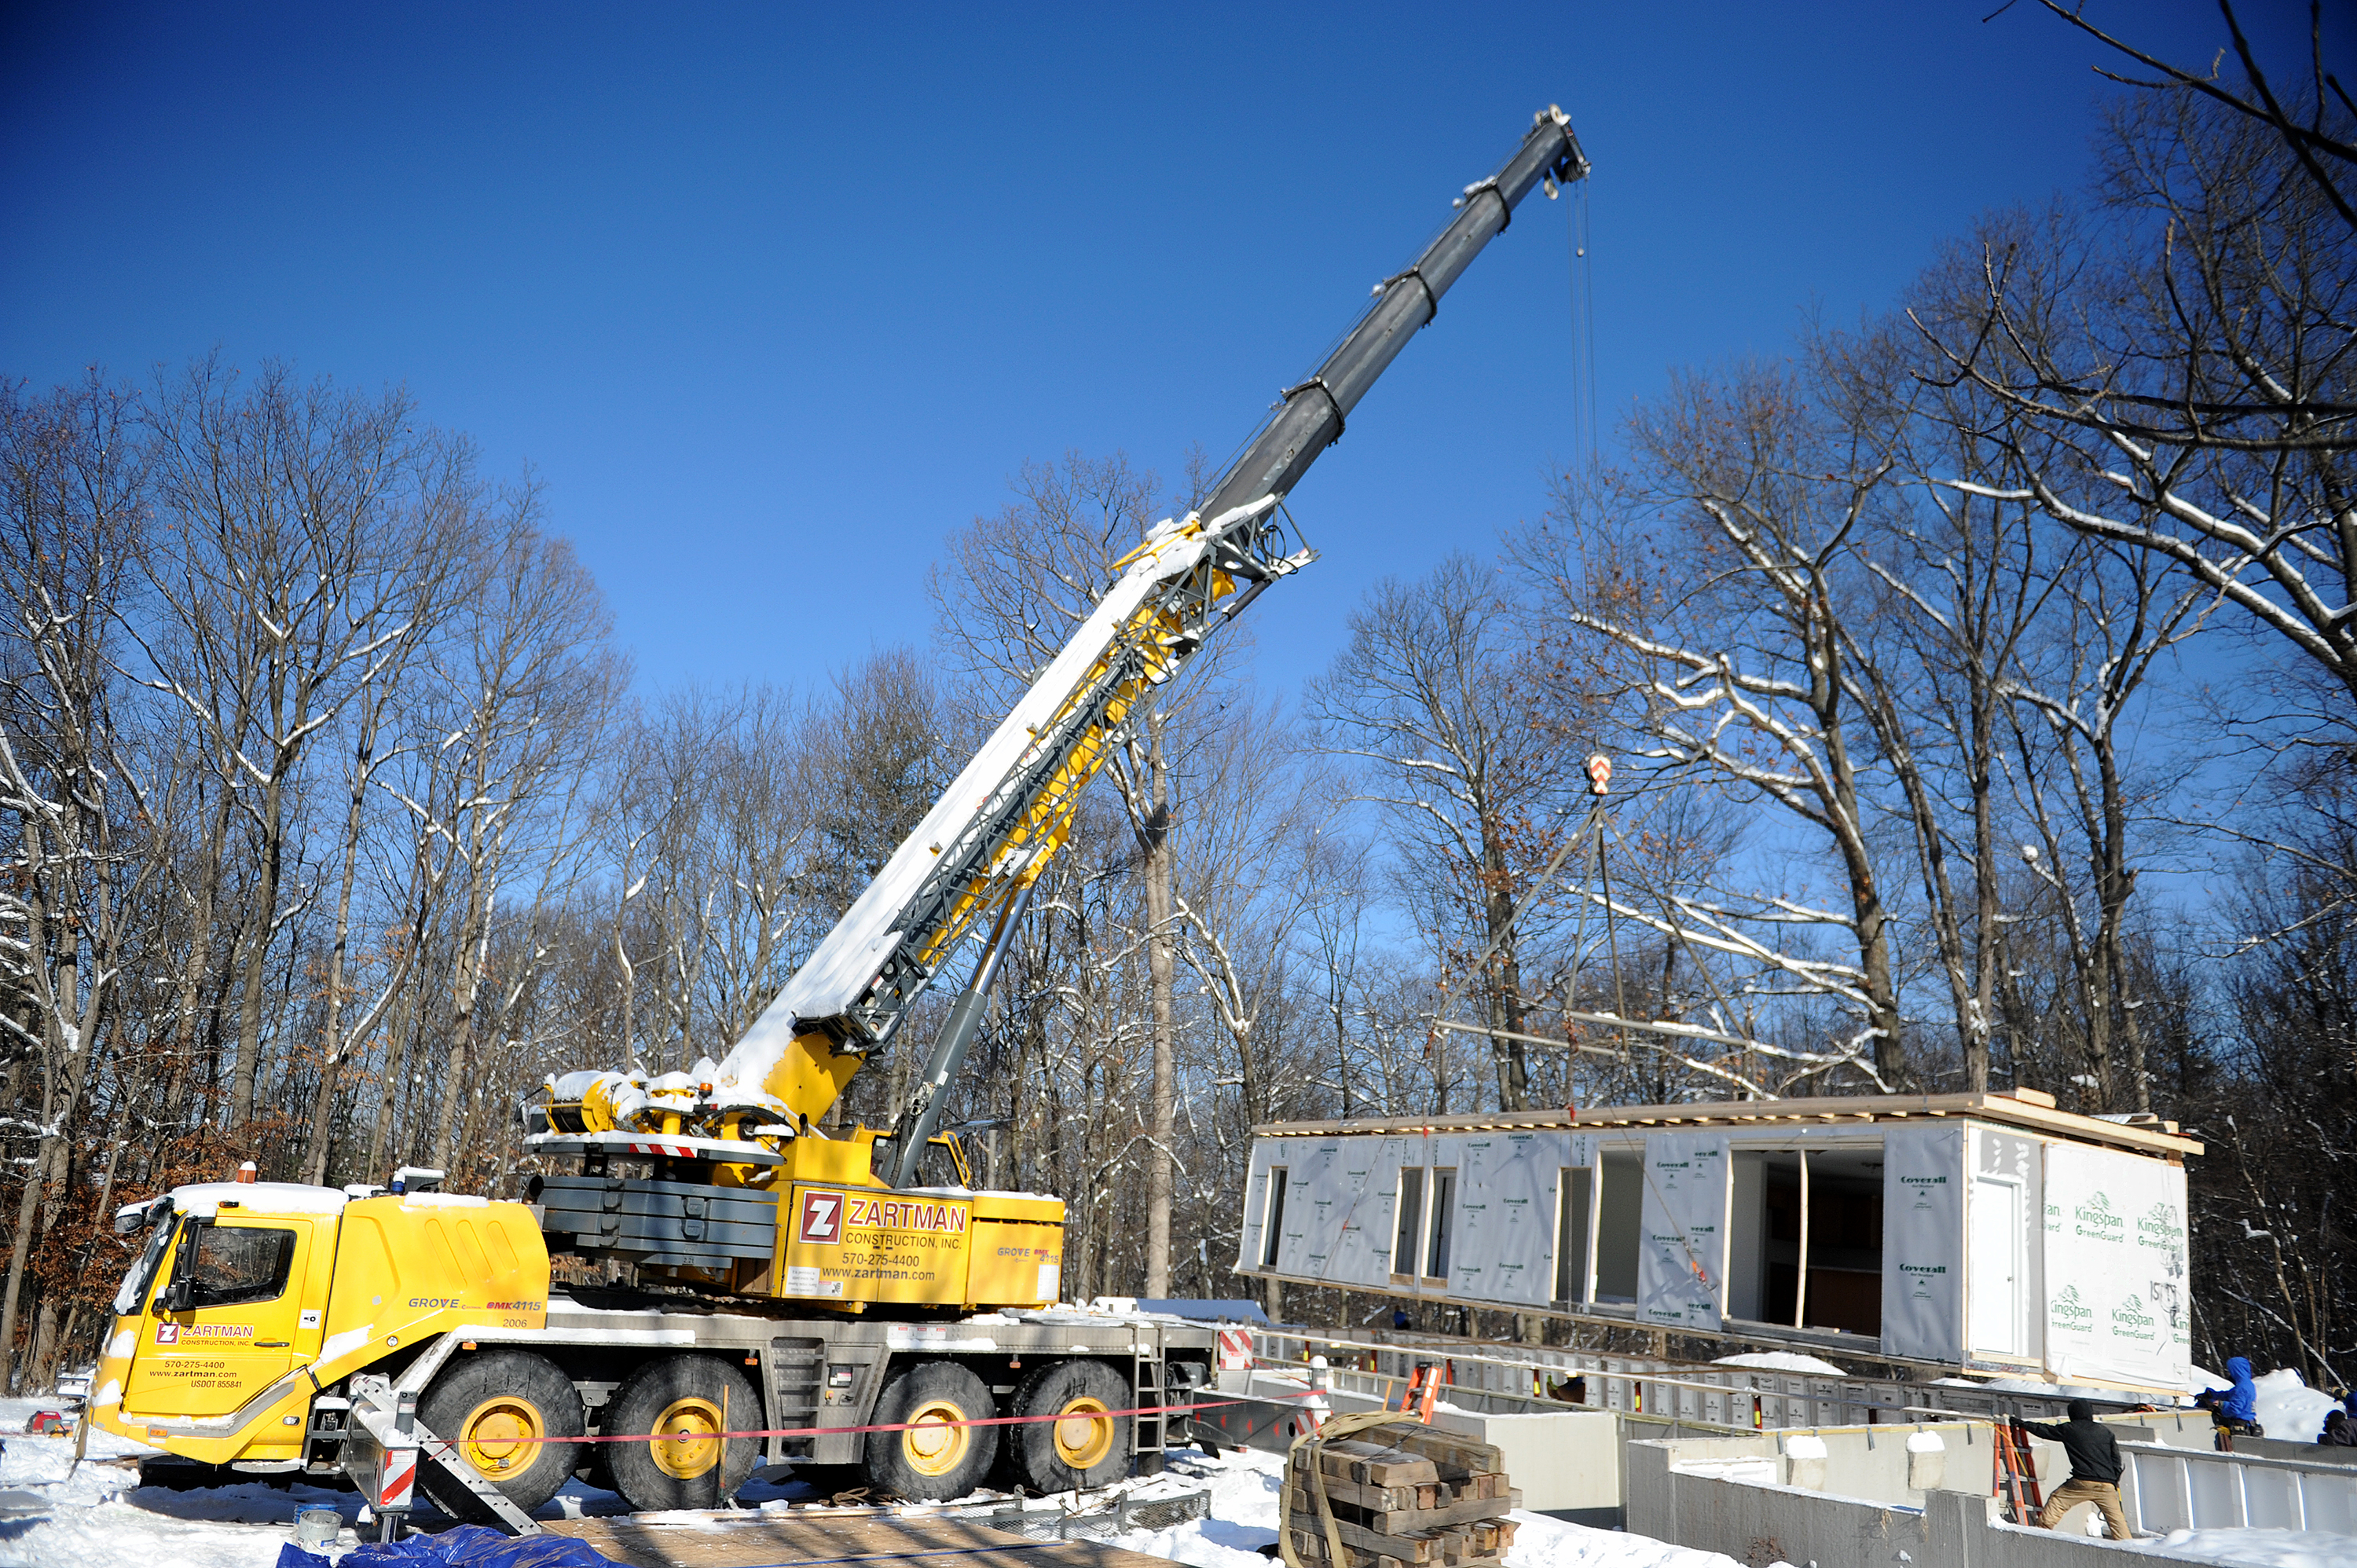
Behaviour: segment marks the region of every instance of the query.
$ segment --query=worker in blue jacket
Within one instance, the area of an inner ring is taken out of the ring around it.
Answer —
[[[2265,1435],[2257,1423],[2255,1409],[2255,1388],[2248,1359],[2237,1356],[2227,1361],[2226,1373],[2233,1386],[2220,1397],[2213,1410],[2213,1423],[2227,1432],[2254,1436]]]

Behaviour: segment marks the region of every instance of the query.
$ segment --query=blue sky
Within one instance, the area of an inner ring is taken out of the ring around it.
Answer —
[[[1879,308],[1975,212],[2074,188],[2086,172],[2100,49],[2025,0],[1986,22],[1995,2],[1775,5],[974,9],[768,7],[14,6],[0,24],[0,373],[52,383],[93,362],[132,377],[217,348],[237,364],[279,356],[350,383],[406,382],[431,420],[474,434],[493,473],[538,469],[554,527],[573,537],[608,591],[644,683],[815,681],[873,647],[928,638],[924,570],[946,532],[1005,500],[1005,480],[1025,459],[1120,449],[1173,477],[1190,442],[1223,456],[1448,214],[1449,197],[1511,151],[1536,108],[1560,102],[1589,153],[1596,393],[1608,424],[1677,365],[1780,350],[1809,308],[1843,320]],[[1254,611],[1264,676],[1286,687],[1325,664],[1364,585],[1491,538],[1544,508],[1546,469],[1577,451],[1566,203],[1533,202],[1472,269],[1295,496],[1294,509],[1327,558]],[[2208,5],[2089,3],[2174,59],[2206,60],[2222,32]]]

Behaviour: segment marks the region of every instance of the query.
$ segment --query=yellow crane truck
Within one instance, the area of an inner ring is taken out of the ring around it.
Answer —
[[[577,1071],[554,1077],[523,1112],[528,1203],[443,1193],[436,1172],[396,1172],[391,1190],[242,1181],[185,1187],[121,1211],[117,1230],[147,1238],[122,1287],[88,1407],[99,1423],[190,1459],[252,1471],[350,1472],[396,1528],[414,1481],[448,1512],[517,1526],[577,1472],[645,1509],[717,1504],[763,1460],[862,1464],[877,1488],[914,1498],[954,1498],[994,1477],[1043,1492],[1099,1485],[1157,1455],[1187,1424],[1152,1412],[1208,1383],[1215,1335],[1172,1318],[1061,1309],[1063,1204],[1052,1197],[978,1189],[940,1118],[1032,886],[1069,833],[1082,789],[1117,757],[1135,718],[1206,640],[1270,585],[1313,561],[1280,504],[1451,285],[1532,189],[1585,177],[1587,166],[1560,110],[1548,109],[1497,173],[1463,189],[1454,219],[1407,269],[1378,285],[1368,311],[1312,377],[1292,387],[1195,512],[1149,530],[1082,626],[740,1041],[687,1072]],[[964,981],[892,1126],[829,1131],[827,1117],[856,1072],[892,1042],[922,993],[952,967]],[[575,1255],[627,1285],[557,1284],[550,1254]]]

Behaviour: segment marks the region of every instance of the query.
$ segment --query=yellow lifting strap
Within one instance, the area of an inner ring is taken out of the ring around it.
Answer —
[[[1399,1423],[1403,1418],[1397,1412],[1378,1410],[1332,1417],[1296,1440],[1288,1451],[1286,1482],[1281,1499],[1279,1544],[1286,1568],[1304,1568],[1292,1542],[1291,1528],[1300,1472],[1306,1469],[1328,1548],[1326,1568],[1348,1568],[1349,1563],[1328,1495],[1319,1451],[1325,1444],[1379,1426]]]

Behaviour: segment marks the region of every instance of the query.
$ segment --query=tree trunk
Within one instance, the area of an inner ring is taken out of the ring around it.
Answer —
[[[1486,937],[1494,950],[1491,964],[1494,976],[1487,987],[1491,1027],[1518,1035],[1529,1032],[1520,986],[1518,943],[1513,926],[1513,901],[1510,869],[1493,822],[1486,811],[1481,818],[1483,863],[1481,869]],[[1514,1111],[1527,1108],[1529,1090],[1525,1046],[1518,1039],[1493,1039],[1492,1047],[1501,1111]]]
[[[5,1286],[5,1299],[0,1299],[0,1391],[13,1391],[16,1335],[22,1285],[35,1228],[45,1173],[50,1158],[50,1140],[43,1139],[33,1171],[29,1171],[20,1198]]]
[[[263,838],[254,908],[255,935],[245,954],[235,1057],[233,1060],[228,1121],[230,1130],[242,1128],[252,1118],[255,1095],[265,969],[272,940],[283,854],[282,781],[285,757],[274,756],[273,779],[264,788],[259,824]]]
[[[1174,972],[1171,884],[1174,853],[1170,832],[1170,803],[1163,716],[1157,711],[1150,719],[1151,813],[1146,863],[1149,982],[1152,1029],[1151,1141],[1146,1155],[1147,1238],[1145,1294],[1160,1300],[1169,1295],[1171,1208],[1176,1116],[1175,1073]]]
[[[344,991],[343,977],[350,929],[350,915],[375,725],[375,709],[369,698],[363,695],[361,727],[353,765],[343,846],[344,862],[328,975],[319,1082],[315,1095],[299,1181],[323,1185],[328,1169],[334,1112],[343,1047],[339,1033]]]
[[[431,1157],[435,1166],[447,1170],[453,1155],[459,1107],[468,1080],[488,929],[490,894],[483,844],[485,830],[478,818],[468,864],[468,905],[459,929],[453,984],[453,1011],[447,1073],[437,1110]],[[479,776],[474,792],[479,799],[483,783]]]

